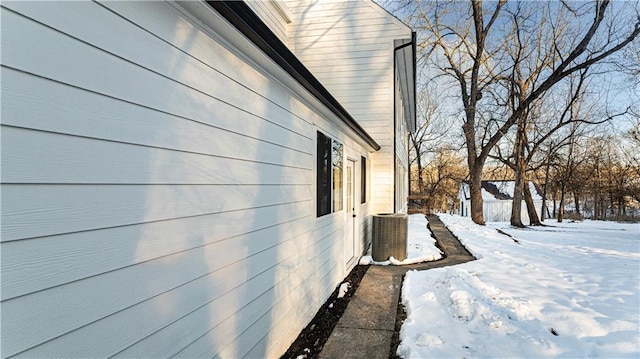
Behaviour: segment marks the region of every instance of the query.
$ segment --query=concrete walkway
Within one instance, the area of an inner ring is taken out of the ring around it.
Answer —
[[[377,358],[388,358],[395,326],[397,308],[403,277],[408,270],[424,270],[458,264],[474,260],[474,258],[448,230],[437,216],[428,216],[429,228],[435,237],[439,247],[445,252],[445,258],[437,261],[403,266],[372,266],[368,269],[359,286],[320,354],[321,358],[364,358],[368,359]]]

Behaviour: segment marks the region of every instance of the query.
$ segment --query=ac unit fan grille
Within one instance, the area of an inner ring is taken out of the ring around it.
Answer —
[[[374,261],[379,262],[385,261],[392,256],[396,259],[401,261],[407,258],[407,238],[408,216],[405,214],[379,214],[373,216],[372,251],[372,257]]]

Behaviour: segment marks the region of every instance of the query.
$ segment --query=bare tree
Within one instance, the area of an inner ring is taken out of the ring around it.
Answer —
[[[415,185],[410,187],[410,194],[417,196],[423,196],[425,192],[424,175],[425,166],[430,155],[435,154],[447,132],[439,116],[439,107],[438,97],[427,89],[426,85],[423,91],[419,92],[418,97],[418,126],[415,132],[409,134],[409,142],[410,144],[409,157],[410,172],[416,172],[410,176]]]
[[[428,164],[423,175],[425,184],[426,206],[428,211],[435,210],[445,212],[453,209],[454,203],[458,195],[459,188],[462,181],[467,175],[466,168],[462,165],[463,159],[456,150],[452,150],[441,147]]]
[[[461,160],[456,156],[462,146],[454,142],[449,125],[445,122],[446,118],[442,113],[442,105],[441,94],[437,93],[433,83],[423,85],[423,91],[419,92],[418,105],[418,129],[409,136],[410,150],[411,191],[409,199],[412,206],[417,206],[429,212],[434,209],[446,210],[449,202],[453,203],[452,198],[456,198],[460,182],[466,175],[465,169],[460,167]]]
[[[624,136],[607,134],[590,139],[589,148],[589,167],[585,170],[597,173],[588,182],[594,205],[594,213],[592,218],[597,219],[614,218],[619,221],[627,216],[627,209],[632,206],[633,201],[640,202],[640,174],[637,167],[629,157],[625,147],[627,146]],[[634,150],[637,151],[639,147]]]
[[[556,173],[556,180],[558,183],[560,194],[557,218],[558,222],[562,222],[565,214],[565,205],[567,197],[567,193],[576,190],[571,186],[581,182],[575,181],[575,175],[578,171],[578,168],[586,161],[585,157],[580,155],[580,147],[577,130],[578,125],[576,124],[571,130],[568,139],[567,151],[564,157],[564,161],[558,162],[558,169]]]
[[[535,101],[523,115],[517,124],[515,138],[512,153],[507,157],[503,156],[500,146],[496,147],[497,156],[493,156],[507,165],[515,172],[515,189],[512,208],[511,225],[523,227],[521,219],[521,205],[523,198],[526,205],[531,225],[541,225],[528,185],[529,179],[529,173],[534,173],[546,166],[547,170],[544,182],[548,183],[548,168],[551,155],[566,143],[570,144],[579,125],[597,125],[610,121],[614,118],[626,114],[626,111],[610,115],[600,114],[597,110],[602,104],[592,97],[588,97],[586,89],[589,85],[588,78],[588,68],[566,77],[565,87]],[[542,155],[538,155],[541,149],[548,141],[552,144]],[[559,131],[568,126],[572,127],[568,133],[564,134]],[[575,203],[579,204],[577,197]]]
[[[616,15],[608,10],[610,2],[606,0],[598,1],[585,5],[579,4],[574,8],[566,3],[530,4],[533,9],[547,9],[547,14],[533,16],[539,21],[537,35],[540,39],[532,52],[523,51],[515,56],[509,56],[509,49],[522,33],[505,24],[509,23],[509,15],[504,9],[509,7],[505,0],[484,4],[479,0],[468,3],[450,2],[413,2],[413,10],[407,11],[413,24],[424,32],[424,39],[420,44],[421,52],[442,75],[448,76],[457,83],[464,117],[462,127],[465,139],[471,192],[471,215],[474,222],[483,223],[481,184],[483,168],[493,148],[513,126],[520,123],[533,103],[568,76],[601,62],[622,49],[635,39],[640,32],[640,18],[636,4],[634,19],[630,22],[617,23],[607,20]],[[513,99],[517,99],[512,109],[508,111],[503,100],[507,97],[496,86],[511,74],[522,71],[520,78],[525,86],[513,87]]]

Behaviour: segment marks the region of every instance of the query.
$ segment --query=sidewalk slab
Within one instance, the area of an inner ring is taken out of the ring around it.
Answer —
[[[393,331],[336,327],[321,352],[318,358],[328,359],[351,358],[359,358],[386,359],[389,357],[389,353]]]
[[[394,330],[397,305],[400,293],[401,281],[401,277],[391,275],[387,272],[370,268],[372,273],[367,272],[363,278],[356,292],[350,301],[347,309],[338,322],[336,327],[361,329]]]
[[[391,347],[391,342],[395,329],[397,309],[403,277],[408,270],[424,270],[464,263],[475,259],[449,231],[437,216],[428,216],[429,229],[436,239],[438,245],[445,253],[445,257],[437,261],[401,266],[372,266],[368,269],[357,290],[320,353],[320,358],[352,358],[356,359],[383,358],[388,358]]]

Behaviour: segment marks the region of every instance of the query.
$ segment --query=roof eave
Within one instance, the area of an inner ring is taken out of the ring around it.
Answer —
[[[333,113],[349,128],[355,132],[372,150],[378,151],[381,147],[358,123],[348,112],[311,73],[289,49],[257,15],[251,9],[244,1],[205,1],[208,5],[216,11],[251,41],[270,58],[291,76]]]

